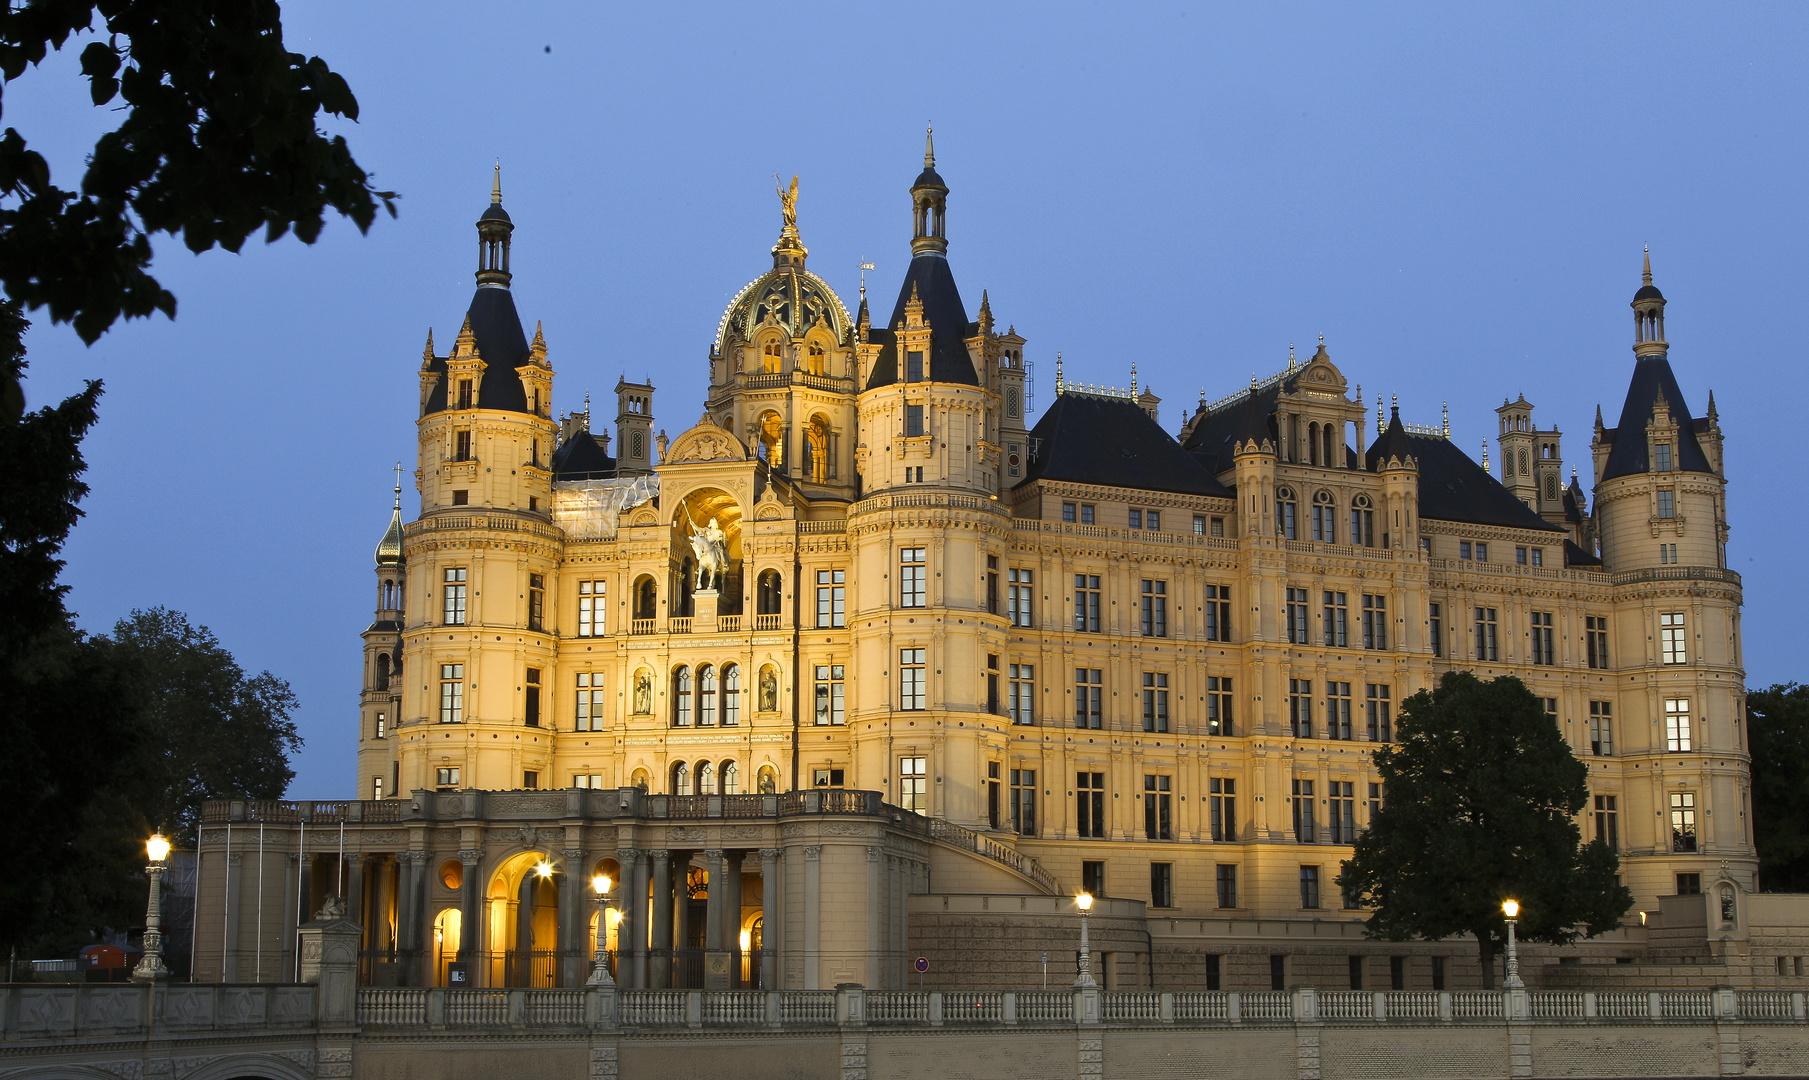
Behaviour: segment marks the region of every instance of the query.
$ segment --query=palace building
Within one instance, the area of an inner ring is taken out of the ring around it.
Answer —
[[[1637,293],[1629,390],[1612,425],[1597,407],[1585,484],[1565,471],[1561,432],[1521,396],[1505,401],[1480,465],[1450,440],[1448,423],[1416,425],[1363,396],[1325,348],[1162,425],[1157,396],[1056,380],[1053,402],[1031,416],[1024,336],[959,293],[949,255],[948,188],[929,148],[911,189],[912,257],[891,310],[849,307],[807,264],[792,182],[770,267],[738,293],[715,328],[703,414],[671,440],[656,426],[651,382],[618,381],[615,432],[555,402],[557,352],[517,314],[500,180],[481,218],[476,292],[447,352],[429,336],[420,364],[416,518],[397,505],[376,552],[376,618],[365,632],[356,795],[349,803],[209,805],[202,849],[197,977],[232,981],[291,962],[294,924],[338,894],[364,929],[367,980],[402,985],[553,986],[583,983],[600,932],[622,986],[904,987],[923,955],[931,985],[1032,985],[1045,959],[1066,982],[1075,970],[1074,892],[1096,893],[1092,941],[1109,984],[1249,988],[1305,982],[1417,988],[1478,983],[1472,944],[1369,942],[1335,878],[1382,792],[1370,760],[1402,701],[1453,669],[1524,679],[1590,770],[1583,836],[1613,845],[1642,916],[1621,932],[1562,951],[1601,962],[1649,955],[1642,914],[1696,895],[1705,938],[1742,941],[1755,875],[1743,717],[1739,576],[1728,569],[1723,438],[1712,397],[1695,413],[1674,374],[1649,259]],[[592,896],[593,874],[612,878],[606,903]]]

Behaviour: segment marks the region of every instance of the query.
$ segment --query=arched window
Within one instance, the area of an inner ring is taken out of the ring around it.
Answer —
[[[1554,502],[1559,499],[1559,487],[1558,478],[1555,473],[1548,473],[1545,478],[1545,499]]]
[[[1279,537],[1292,540],[1298,538],[1297,517],[1297,505],[1294,492],[1290,488],[1281,487],[1276,490],[1276,532]]]
[[[375,690],[388,690],[391,674],[391,660],[389,654],[378,654],[376,667]]]
[[[781,576],[777,570],[769,569],[759,573],[756,602],[756,613],[762,615],[776,615],[781,613],[782,589]]]
[[[1323,449],[1322,464],[1329,469],[1339,467],[1340,463],[1335,456],[1335,445],[1334,434],[1336,429],[1333,424],[1327,423],[1321,427],[1321,436],[1323,443]]]
[[[1519,462],[1519,470],[1522,475],[1529,473],[1529,461],[1527,452],[1524,448],[1518,452]]]
[[[1335,516],[1336,510],[1333,497],[1329,491],[1318,491],[1314,497],[1312,511],[1312,536],[1315,541],[1335,544]]]
[[[782,418],[775,411],[769,411],[762,414],[758,421],[757,434],[757,453],[771,468],[781,468],[784,464],[783,457],[784,427]]]
[[[400,610],[400,598],[399,589],[393,580],[386,580],[382,582],[380,600],[382,608],[386,610]]]
[[[677,795],[691,795],[691,775],[688,763],[680,762],[673,766],[671,793]]]
[[[806,368],[809,374],[820,376],[825,374],[825,349],[819,344],[813,343],[808,346]]]
[[[705,761],[696,765],[698,795],[717,795],[715,769],[711,762]]]
[[[673,708],[673,725],[682,727],[691,726],[693,721],[692,704],[692,677],[689,667],[681,666],[674,671],[673,684],[674,701]]]
[[[633,619],[650,620],[656,618],[657,602],[657,585],[651,576],[643,576],[636,581],[633,592],[634,598]]]
[[[768,374],[780,373],[782,362],[781,343],[775,338],[767,341],[763,346],[762,363],[762,372]]]
[[[728,664],[722,668],[722,725],[727,726],[734,726],[739,724],[741,694],[739,670],[738,665]]]
[[[725,795],[739,794],[739,769],[737,763],[732,760],[725,760],[720,767],[720,779],[721,793]]]
[[[830,430],[827,418],[819,413],[812,417],[806,429],[805,438],[805,473],[814,482],[821,483],[826,482],[830,474],[829,459]]]
[[[717,678],[715,669],[710,665],[702,665],[698,670],[698,726],[715,726],[717,721]]]
[[[1318,454],[1320,441],[1319,423],[1308,423],[1308,458],[1307,463],[1311,465],[1317,465],[1321,464]]]
[[[1502,456],[1503,478],[1513,475],[1514,471],[1514,455],[1512,451],[1505,451]]]
[[[776,771],[771,765],[762,765],[758,771],[756,785],[758,794],[776,794]]]

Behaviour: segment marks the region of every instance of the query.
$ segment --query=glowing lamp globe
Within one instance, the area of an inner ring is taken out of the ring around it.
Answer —
[[[1517,901],[1511,899],[1503,902],[1502,909],[1507,918],[1516,918],[1518,914],[1520,907]]]
[[[171,849],[171,843],[160,833],[155,833],[146,843],[147,856],[152,863],[161,863],[166,859]]]

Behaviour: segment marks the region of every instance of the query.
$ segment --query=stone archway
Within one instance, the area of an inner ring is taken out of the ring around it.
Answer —
[[[490,877],[483,899],[484,940],[489,951],[482,957],[485,979],[480,985],[500,987],[551,987],[559,984],[559,964],[562,939],[560,894],[565,885],[566,870],[563,861],[549,852],[530,850],[516,853],[502,860]]]

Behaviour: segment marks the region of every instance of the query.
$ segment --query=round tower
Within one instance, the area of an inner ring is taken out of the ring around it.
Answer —
[[[430,335],[421,371],[422,413],[418,421],[420,518],[403,530],[402,551],[411,572],[403,641],[409,664],[401,695],[398,782],[408,788],[516,789],[552,783],[551,680],[554,650],[553,575],[563,550],[562,533],[551,523],[551,456],[558,434],[551,407],[553,373],[541,329],[528,341],[511,293],[510,248],[513,224],[502,204],[499,167],[490,203],[477,221],[480,256],[473,299],[450,352],[435,356]]]

